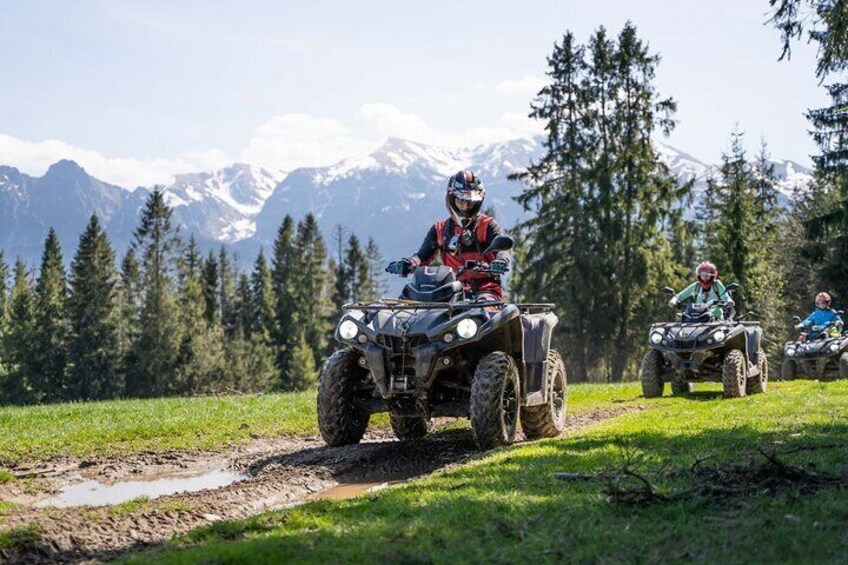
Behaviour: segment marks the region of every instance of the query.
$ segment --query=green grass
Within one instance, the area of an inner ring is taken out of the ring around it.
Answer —
[[[0,485],[10,483],[16,480],[15,475],[7,470],[0,469]]]
[[[256,437],[314,434],[316,430],[315,392],[267,395],[152,399],[60,404],[29,407],[0,407],[0,462],[11,464],[24,460],[42,459],[64,454],[80,456],[148,451],[213,449],[230,442],[245,442]]]
[[[59,404],[29,407],[0,407],[0,464],[11,466],[23,460],[43,459],[61,455],[85,456],[99,454],[119,454],[146,451],[214,449],[228,443],[244,443],[256,437],[318,435],[314,391],[300,393],[270,394],[265,395],[151,399]],[[572,412],[587,412],[606,405],[636,401],[640,398],[638,384],[622,385],[578,385],[569,388],[569,405]],[[385,414],[372,417],[372,427],[388,427]],[[0,470],[0,484],[4,483],[5,471]]]
[[[19,527],[4,531],[0,531],[0,549],[7,549],[5,550],[20,548],[33,544],[38,541],[41,537],[42,528],[36,524],[30,524],[28,525]]]
[[[698,495],[633,507],[612,501],[605,480],[556,481],[554,472],[592,473],[626,466],[647,478],[661,494],[680,493],[700,481],[690,470],[696,459],[711,456],[702,466],[725,466],[753,458],[759,451],[789,450],[802,446],[821,446],[780,456],[782,460],[818,473],[848,474],[844,455],[848,441],[848,382],[821,383],[798,381],[774,384],[768,394],[745,399],[722,400],[714,386],[689,397],[638,401],[655,409],[627,414],[563,438],[503,449],[459,469],[378,493],[344,501],[322,501],[241,521],[219,523],[172,542],[157,551],[130,558],[131,562],[195,563],[316,562],[356,563],[403,562],[463,563],[484,562],[648,562],[685,561],[733,563],[770,562],[839,562],[848,554],[848,493],[833,487],[804,491],[796,485],[720,501]],[[616,389],[573,389],[572,407],[631,399],[633,386]]]

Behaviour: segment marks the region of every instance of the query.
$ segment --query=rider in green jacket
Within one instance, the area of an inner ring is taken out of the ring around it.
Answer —
[[[718,278],[717,268],[712,262],[704,261],[697,266],[695,274],[697,280],[689,286],[670,299],[669,306],[674,307],[683,300],[694,298],[695,303],[705,303],[710,304],[720,300],[725,302],[724,308],[718,306],[712,307],[712,313],[718,321],[727,318],[732,318],[734,311],[734,302],[722,282]]]

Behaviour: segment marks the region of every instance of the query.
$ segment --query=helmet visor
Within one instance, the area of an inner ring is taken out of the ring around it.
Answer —
[[[829,302],[826,298],[817,298],[815,302],[816,306],[819,308],[823,308],[827,306]]]
[[[456,199],[460,201],[477,202],[482,202],[484,199],[484,192],[480,190],[454,190],[453,195]]]

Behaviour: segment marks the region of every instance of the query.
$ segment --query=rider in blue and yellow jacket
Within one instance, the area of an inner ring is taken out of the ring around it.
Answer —
[[[803,321],[794,327],[798,330],[809,329],[815,326],[823,327],[831,324],[827,329],[827,333],[831,335],[837,335],[841,332],[843,325],[843,321],[836,311],[831,308],[831,296],[826,292],[820,292],[815,299],[815,303],[816,309]]]

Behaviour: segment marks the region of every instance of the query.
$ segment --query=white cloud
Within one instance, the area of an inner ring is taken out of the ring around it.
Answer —
[[[275,116],[259,126],[238,156],[238,161],[257,164],[273,169],[290,171],[298,167],[331,165],[347,157],[371,151],[388,137],[396,137],[429,144],[454,148],[472,146],[539,134],[543,127],[522,113],[506,113],[490,125],[469,128],[465,131],[439,131],[414,114],[406,113],[396,106],[384,103],[362,104],[349,125],[336,119],[297,113]],[[177,156],[146,159],[107,156],[95,150],[80,148],[59,140],[31,142],[0,133],[0,164],[12,165],[29,174],[42,175],[52,163],[62,159],[73,159],[96,178],[128,188],[170,183],[174,174],[215,170],[231,164],[235,159],[218,149],[196,151]]]
[[[500,83],[495,87],[495,91],[502,94],[511,94],[534,95],[538,93],[547,83],[544,79],[537,76],[527,75],[520,79],[506,80]]]
[[[98,151],[80,148],[59,140],[48,140],[37,142],[26,141],[0,133],[0,164],[12,165],[26,173],[39,176],[43,174],[50,165],[61,159],[71,159],[79,164],[95,177],[104,181],[128,188],[168,183],[175,174],[184,172],[216,169],[231,163],[227,156],[222,151],[215,149],[191,152],[174,158],[141,159],[118,157],[107,157]]]
[[[370,144],[338,120],[314,117],[308,114],[287,114],[274,117],[256,129],[252,138],[240,155],[239,160],[288,171],[303,166],[319,166],[336,162],[347,156],[365,151],[370,148]]]

